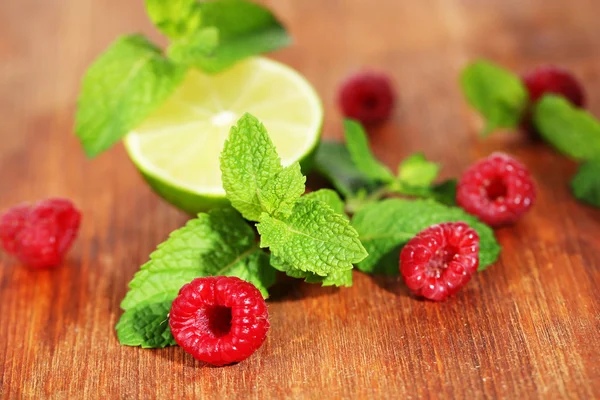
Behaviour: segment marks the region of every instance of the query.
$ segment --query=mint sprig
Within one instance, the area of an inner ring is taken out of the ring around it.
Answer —
[[[146,6],[149,17],[156,27],[171,40],[166,53],[142,35],[130,35],[119,39],[112,45],[93,63],[84,76],[78,102],[75,131],[87,155],[93,157],[108,149],[136,127],[165,101],[182,82],[188,68],[198,68],[207,73],[216,73],[247,57],[276,50],[289,44],[290,38],[282,25],[269,10],[259,5],[243,0],[220,0],[200,2],[196,0],[146,0]]]
[[[317,150],[315,163],[317,171],[326,178],[330,180],[335,189],[339,191],[346,200],[346,211],[353,212],[388,195],[397,194],[409,197],[430,198],[443,203],[451,205],[455,203],[456,181],[452,180],[442,182],[438,184],[434,183],[440,171],[440,165],[427,160],[422,153],[413,154],[404,160],[398,167],[398,172],[396,176],[382,163],[374,156],[369,146],[368,139],[364,129],[358,122],[351,120],[346,120],[344,124],[346,144],[333,142],[323,142]]]
[[[338,213],[327,203],[313,196],[303,197],[305,178],[301,173],[299,164],[295,163],[284,168],[263,124],[250,114],[245,114],[231,130],[229,138],[226,142],[221,157],[222,180],[228,200],[248,219],[259,222],[257,228],[261,236],[260,246],[268,249],[290,269],[326,276],[337,271],[350,270],[353,264],[365,258],[367,254],[345,216]]]
[[[249,115],[245,115],[238,121],[237,126],[232,128],[228,139],[225,143],[221,156],[222,183],[228,198],[234,207],[239,210],[246,219],[253,221],[259,221],[263,212],[277,217],[290,214],[295,203],[305,191],[305,178],[302,174],[298,162],[284,169],[273,144],[264,126],[255,118]]]
[[[303,196],[305,179],[297,162],[284,168],[263,124],[251,115],[245,114],[231,130],[221,155],[222,179],[227,196],[233,206],[200,214],[184,227],[172,233],[169,239],[159,246],[129,284],[130,289],[121,305],[125,312],[116,326],[119,341],[126,345],[148,347],[163,347],[175,344],[168,328],[168,311],[181,286],[197,277],[222,275],[238,277],[254,284],[267,297],[267,289],[275,282],[276,269],[293,277],[324,285],[348,286],[352,284],[352,265],[365,259],[367,253],[358,238],[358,234],[343,211],[343,203],[334,191],[320,190]],[[251,226],[243,217],[257,223],[258,238]]]

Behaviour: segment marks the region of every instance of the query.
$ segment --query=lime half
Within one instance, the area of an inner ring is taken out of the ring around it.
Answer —
[[[195,213],[227,203],[221,181],[219,157],[230,129],[245,112],[253,114],[264,124],[285,166],[299,161],[306,167],[319,140],[323,118],[323,109],[319,97],[309,83],[296,71],[280,63],[264,58],[251,58],[217,75],[208,75],[196,70],[189,71],[183,83],[163,105],[147,118],[137,130],[127,135],[124,142],[130,157],[154,190],[166,200],[187,212]]]

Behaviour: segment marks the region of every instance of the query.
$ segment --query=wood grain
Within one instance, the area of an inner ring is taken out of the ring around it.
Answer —
[[[71,197],[84,211],[82,234],[64,266],[52,271],[30,271],[0,253],[0,394],[7,399],[31,398],[82,399],[99,398],[372,399],[405,398],[600,398],[600,211],[575,203],[566,186],[577,166],[540,145],[528,143],[515,134],[500,134],[484,142],[477,139],[478,121],[465,105],[457,85],[457,72],[466,61],[484,55],[520,72],[539,63],[558,63],[571,69],[586,82],[591,110],[600,116],[600,39],[597,20],[600,4],[592,0],[421,0],[301,0],[268,0],[296,37],[294,46],[273,56],[304,73],[321,95],[326,106],[325,136],[341,137],[340,118],[333,101],[340,78],[366,65],[390,73],[399,89],[400,104],[392,121],[372,133],[376,154],[392,167],[404,156],[419,149],[444,165],[444,175],[455,176],[474,160],[496,150],[511,152],[528,164],[539,186],[539,199],[532,212],[515,226],[496,232],[504,249],[499,263],[480,274],[460,294],[440,305],[413,299],[398,278],[375,278],[355,273],[355,286],[340,291],[289,281],[278,286],[270,307],[272,328],[266,343],[249,361],[225,368],[207,368],[179,349],[149,350],[119,346],[114,330],[128,282],[156,245],[188,218],[153,195],[132,166],[121,146],[92,161],[86,159],[71,131],[79,80],[87,64],[119,34],[138,31],[160,38],[147,21],[141,1],[103,0],[3,0],[0,4],[0,208],[53,195]]]

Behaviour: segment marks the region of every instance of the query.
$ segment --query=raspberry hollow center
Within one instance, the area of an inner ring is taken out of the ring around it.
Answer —
[[[378,100],[375,96],[369,95],[364,98],[363,103],[364,107],[368,109],[373,109],[377,108],[378,104]]]
[[[228,335],[231,329],[232,321],[232,311],[230,307],[220,306],[207,306],[199,309],[197,312],[197,321],[202,330],[216,338],[219,338]]]
[[[428,263],[426,269],[426,275],[429,277],[440,278],[448,266],[448,263],[452,261],[458,250],[455,246],[444,246],[437,250],[435,254],[431,258]]]
[[[492,202],[503,199],[507,196],[507,188],[505,183],[499,178],[495,178],[485,185],[485,189],[487,198]]]

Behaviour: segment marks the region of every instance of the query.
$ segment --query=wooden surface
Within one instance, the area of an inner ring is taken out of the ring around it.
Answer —
[[[147,350],[119,346],[114,330],[128,281],[158,243],[188,218],[155,196],[138,175],[120,146],[92,161],[86,159],[72,132],[74,108],[80,78],[87,64],[118,35],[138,30],[159,38],[146,19],[141,0],[1,0],[0,9],[0,208],[53,195],[71,197],[82,209],[85,217],[80,237],[64,265],[56,270],[33,272],[0,253],[0,392],[3,398],[217,398],[258,399],[545,398],[600,398],[600,211],[575,203],[566,186],[577,166],[542,146],[529,144],[517,135],[501,134],[483,143],[475,137],[479,122],[464,103],[457,85],[457,74],[464,62],[483,55],[519,71],[543,62],[560,63],[585,80],[591,110],[600,116],[600,36],[598,32],[599,2],[571,0],[421,0],[273,0],[269,2],[296,37],[294,46],[272,56],[300,70],[315,86],[326,104],[325,136],[341,137],[340,118],[333,101],[339,79],[365,65],[386,71],[396,80],[400,103],[393,120],[372,134],[376,153],[392,167],[406,154],[419,150],[444,165],[444,175],[455,176],[476,159],[498,149],[512,153],[528,164],[538,184],[539,198],[532,212],[515,226],[496,232],[504,250],[498,264],[477,275],[456,297],[440,305],[411,298],[399,278],[375,278],[356,273],[354,287],[340,290],[292,282],[276,287],[270,305],[272,329],[264,346],[249,360],[227,368],[207,368],[180,349]]]

